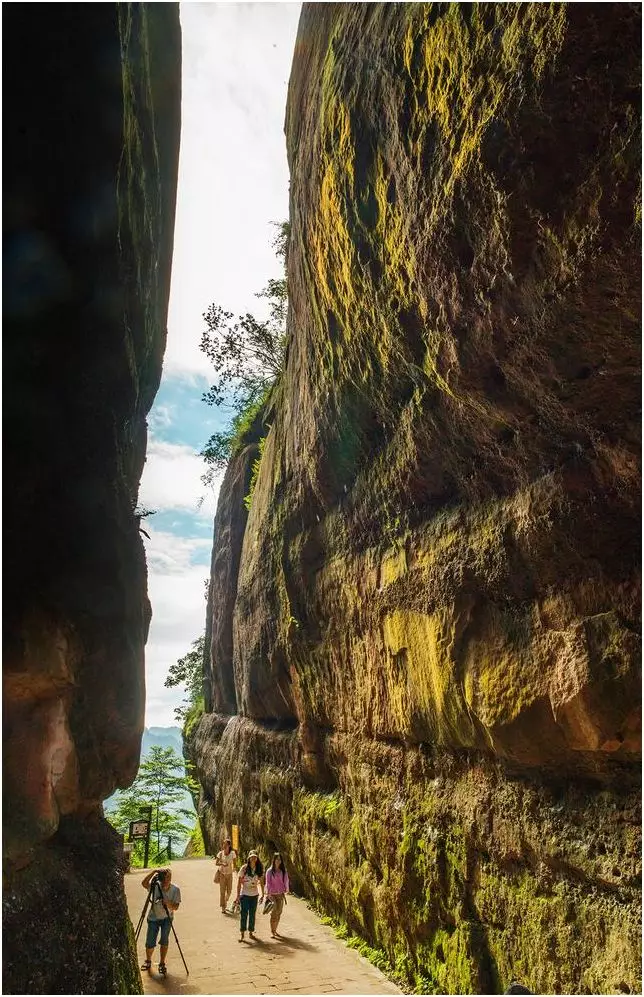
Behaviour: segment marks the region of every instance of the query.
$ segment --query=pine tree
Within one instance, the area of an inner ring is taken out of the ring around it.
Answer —
[[[183,824],[177,815],[181,814],[190,821],[194,816],[188,809],[177,808],[174,813],[168,810],[168,804],[178,803],[189,788],[189,781],[185,771],[184,762],[171,747],[165,748],[154,745],[140,767],[135,784],[151,803],[153,808],[153,823],[157,840],[157,851],[160,851],[161,834],[171,832],[189,834],[192,828]]]

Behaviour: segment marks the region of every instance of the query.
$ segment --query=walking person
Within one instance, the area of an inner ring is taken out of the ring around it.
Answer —
[[[151,871],[142,881],[143,888],[149,891],[154,877],[158,877],[155,881],[151,898],[151,905],[147,919],[148,923],[146,937],[146,960],[140,968],[145,971],[150,971],[152,958],[158,935],[160,930],[160,962],[158,967],[159,973],[163,976],[167,975],[166,960],[174,911],[178,910],[181,900],[181,894],[178,886],[172,884],[172,875],[170,868]]]
[[[270,912],[270,922],[272,937],[277,937],[277,930],[286,900],[286,895],[290,888],[288,874],[280,852],[275,852],[273,858],[270,869],[266,872],[266,892],[267,898],[273,901],[273,906]]]
[[[240,935],[239,942],[244,942],[247,925],[250,938],[255,939],[254,931],[256,914],[259,896],[264,894],[263,873],[263,866],[256,851],[250,851],[246,862],[240,869],[237,880],[237,901],[240,905]]]
[[[232,881],[237,857],[237,853],[232,847],[230,839],[225,839],[222,843],[222,848],[218,853],[215,859],[217,870],[215,873],[214,882],[219,884],[220,894],[220,902],[221,912],[225,914],[228,900],[232,892]]]

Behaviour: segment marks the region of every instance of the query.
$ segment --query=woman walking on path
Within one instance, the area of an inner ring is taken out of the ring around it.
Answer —
[[[285,902],[285,894],[289,892],[289,878],[281,854],[277,851],[273,857],[271,866],[266,875],[266,892],[267,898],[271,899],[274,905],[270,912],[270,922],[272,937],[276,937],[279,923]]]
[[[240,942],[244,941],[247,924],[250,938],[254,939],[255,920],[260,888],[262,897],[264,892],[263,879],[263,867],[256,851],[250,851],[247,861],[240,870],[237,881],[237,901],[240,905]]]
[[[222,913],[225,913],[227,904],[232,891],[232,879],[237,857],[237,853],[232,847],[230,839],[225,839],[222,844],[222,848],[218,853],[215,859],[217,870],[215,874],[214,881],[219,883],[220,895],[220,905]]]

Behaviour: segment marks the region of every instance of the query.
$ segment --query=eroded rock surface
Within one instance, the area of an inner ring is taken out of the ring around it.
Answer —
[[[4,15],[6,70],[14,91],[5,118],[4,253],[4,467],[5,471],[4,760],[3,840],[5,867],[4,992],[138,992],[140,983],[129,944],[116,845],[102,818],[101,800],[132,781],[138,766],[144,707],[143,653],[150,618],[144,553],[135,509],[146,444],[146,416],[158,387],[165,343],[179,143],[181,54],[178,5],[112,4],[40,7],[35,23],[31,10],[17,5]],[[106,898],[102,931],[92,931],[97,895]],[[43,934],[43,917],[48,926],[35,951],[33,934]]]
[[[633,4],[303,5],[285,119],[291,175],[288,355],[280,399],[264,449],[241,549],[232,624],[237,719],[205,718],[191,751],[198,761],[212,842],[222,821],[241,823],[250,844],[263,840],[283,847],[304,885],[422,983],[444,993],[499,992],[514,974],[538,992],[635,992],[640,989],[639,782],[641,752],[640,587],[640,9]],[[231,628],[229,600],[215,626]]]
[[[423,993],[501,993],[513,977],[527,982],[536,993],[637,993],[641,931],[641,798],[637,779],[603,790],[583,782],[508,775],[489,754],[448,752],[427,744],[413,745],[370,738],[359,731],[334,730],[322,737],[321,759],[336,779],[322,791],[312,787],[310,759],[298,731],[270,730],[245,717],[205,716],[191,747],[202,781],[201,814],[206,839],[214,848],[224,821],[240,823],[246,847],[263,843],[267,851],[281,850],[295,886],[348,924],[350,929],[387,952],[392,966]]]
[[[217,513],[215,519],[206,626],[207,638],[205,657],[209,665],[206,678],[206,709],[234,715],[237,711],[237,700],[233,656],[233,614],[237,593],[237,583],[243,538],[247,521],[247,510],[243,500],[249,491],[253,464],[258,456],[258,442],[264,431],[262,413],[246,435],[242,451],[233,456],[219,494]]]

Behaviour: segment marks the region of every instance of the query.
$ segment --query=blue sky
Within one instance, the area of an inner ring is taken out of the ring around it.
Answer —
[[[168,668],[203,631],[205,623],[205,584],[209,574],[214,515],[220,481],[207,489],[200,480],[205,468],[197,453],[213,432],[223,427],[227,414],[206,405],[201,398],[210,383],[209,363],[198,348],[204,325],[202,315],[212,301],[235,313],[250,311],[261,317],[263,304],[254,295],[280,270],[271,247],[272,224],[288,218],[288,172],[283,128],[288,80],[300,9],[298,3],[181,3],[183,62],[182,130],[167,348],[160,390],[149,418],[148,452],[140,489],[139,506],[157,511],[143,523],[151,539],[145,540],[153,616],[146,653],[146,726],[174,725],[173,708],[181,702],[181,693],[163,688]]]

